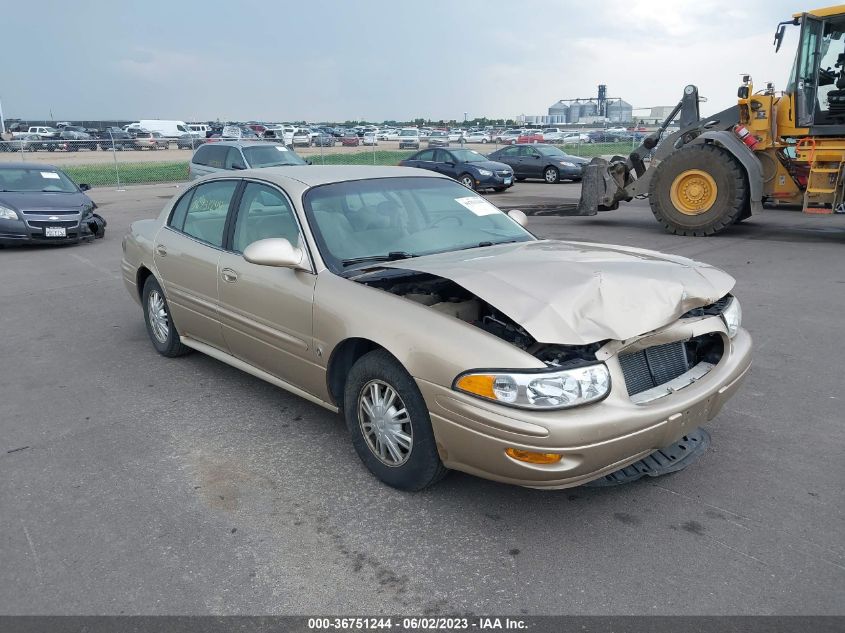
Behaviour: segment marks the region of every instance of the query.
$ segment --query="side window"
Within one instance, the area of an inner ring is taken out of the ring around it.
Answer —
[[[194,192],[193,189],[184,194],[177,203],[172,211],[168,225],[182,232],[184,226],[186,214]]]
[[[425,150],[417,155],[416,160],[425,161],[433,161],[435,152],[434,150]]]
[[[234,228],[233,250],[241,254],[249,244],[262,239],[273,238],[286,238],[294,247],[300,244],[300,232],[292,209],[286,197],[280,191],[268,186],[249,182],[243,191]]]
[[[516,147],[509,147],[504,150],[501,154],[501,156],[506,157],[512,158],[517,156],[520,148]]]
[[[239,183],[236,179],[211,182],[197,186],[187,210],[183,229],[184,233],[217,247],[222,247],[224,230],[230,202]]]
[[[443,150],[436,150],[435,155],[435,161],[440,163],[451,162],[455,161],[450,153]]]
[[[246,165],[239,148],[233,146],[228,148],[225,161],[225,169],[234,169],[236,168],[245,169]]]
[[[209,155],[213,147],[209,145],[201,145],[196,151],[192,160],[195,164],[204,165],[208,165],[208,161]]]
[[[189,131],[184,126],[180,125],[177,124],[177,130],[180,132],[186,133]]]

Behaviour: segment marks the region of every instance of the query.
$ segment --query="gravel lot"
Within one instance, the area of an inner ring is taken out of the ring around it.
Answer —
[[[845,466],[843,364],[845,321],[845,217],[813,217],[775,209],[721,237],[704,239],[672,237],[658,228],[644,200],[592,218],[530,218],[530,227],[541,236],[632,245],[677,253],[719,265],[735,276],[747,326],[756,340],[755,366],[744,387],[710,426],[713,448],[698,462],[680,473],[611,489],[578,489],[544,492],[505,486],[454,472],[433,490],[407,495],[379,484],[358,461],[339,417],[198,353],[174,361],[158,356],[148,342],[141,313],[119,281],[120,240],[132,220],[153,216],[178,188],[167,185],[91,192],[109,223],[106,240],[77,247],[0,249],[0,314],[4,328],[0,354],[0,612],[7,614],[314,614],[318,613],[709,614],[845,614],[845,546],[843,540]],[[578,197],[578,185],[524,184],[490,199],[514,206],[529,198]],[[170,158],[176,151],[132,153]]]

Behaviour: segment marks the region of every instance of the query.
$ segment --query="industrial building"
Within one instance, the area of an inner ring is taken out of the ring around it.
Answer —
[[[594,97],[563,99],[551,105],[548,109],[548,115],[522,115],[519,120],[528,124],[551,125],[609,123],[630,123],[633,119],[633,106],[622,98],[607,97],[606,84],[598,85],[598,94]]]

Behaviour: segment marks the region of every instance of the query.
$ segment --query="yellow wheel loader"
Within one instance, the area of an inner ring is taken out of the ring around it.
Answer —
[[[800,205],[807,214],[845,213],[845,25],[845,4],[793,15],[792,19],[778,24],[775,35],[776,51],[780,48],[786,27],[800,26],[800,40],[787,89],[778,95],[771,83],[756,93],[751,78],[746,75],[738,91],[738,104],[711,117],[700,117],[698,89],[693,84],[685,87],[681,101],[657,131],[646,137],[640,146],[627,157],[597,158],[585,167],[577,215],[590,215],[617,208],[620,202],[648,195],[655,218],[671,233],[693,236],[714,235],[762,210],[765,203]],[[672,133],[666,130],[674,121],[680,127]]]

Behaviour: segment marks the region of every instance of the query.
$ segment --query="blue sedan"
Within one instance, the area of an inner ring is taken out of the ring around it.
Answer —
[[[468,149],[446,149],[440,148],[423,150],[400,162],[400,165],[431,170],[450,176],[465,186],[473,190],[490,189],[499,192],[504,191],[513,185],[513,170],[506,164],[492,161],[478,152]]]

